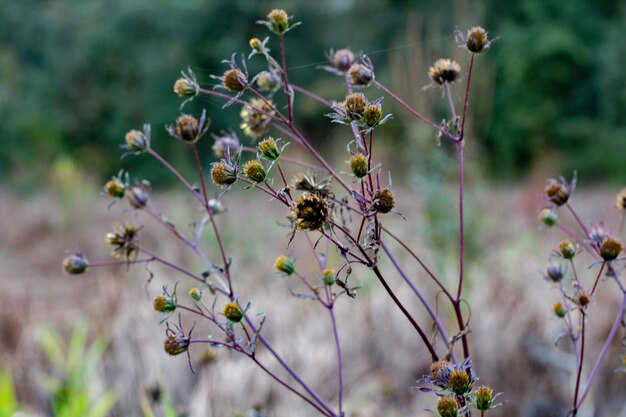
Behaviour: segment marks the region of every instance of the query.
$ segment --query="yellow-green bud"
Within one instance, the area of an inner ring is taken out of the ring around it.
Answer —
[[[251,38],[249,42],[249,46],[253,49],[259,51],[262,45],[262,43],[258,38],[254,37],[255,38]]]
[[[379,105],[375,104],[371,104],[366,106],[363,113],[363,118],[367,126],[372,127],[376,126],[382,118],[382,109]]]
[[[557,224],[558,220],[558,216],[557,216],[556,212],[548,208],[544,208],[539,214],[538,219],[545,225],[549,227],[551,227]]]
[[[275,262],[274,267],[277,271],[281,272],[288,276],[292,275],[296,270],[295,264],[292,259],[285,255],[282,255],[277,258]]]
[[[242,91],[247,83],[246,77],[240,70],[236,69],[230,69],[225,72],[223,76],[223,86],[230,91],[237,92]]]
[[[190,80],[186,78],[180,78],[176,80],[173,90],[176,94],[181,97],[192,97],[198,94],[199,90],[199,86]]]
[[[566,313],[566,311],[562,303],[558,302],[554,304],[553,305],[553,311],[556,316],[560,318],[561,318],[565,317]]]
[[[493,397],[493,391],[489,386],[481,385],[476,391],[476,403],[475,405],[478,410],[482,411],[486,411],[490,409],[492,405]]]
[[[125,194],[126,188],[123,182],[116,178],[114,178],[105,183],[104,190],[106,193],[108,195],[115,198],[123,198]]]
[[[601,246],[600,250],[600,254],[602,258],[606,261],[611,261],[617,258],[621,252],[623,248],[621,241],[613,237],[609,236],[604,239]]]
[[[266,172],[261,162],[255,159],[256,160],[251,160],[246,163],[243,168],[243,172],[246,177],[256,183],[261,183],[265,181],[266,176]]]
[[[155,297],[153,301],[153,306],[154,310],[158,312],[165,313],[174,311],[177,307],[177,303],[174,297],[164,294],[160,294]]]
[[[366,176],[368,172],[368,165],[366,156],[362,154],[358,154],[353,156],[352,156],[349,162],[352,173],[358,178],[362,178]]]
[[[335,277],[336,273],[335,269],[327,268],[322,271],[322,279],[324,283],[324,284],[330,287],[331,286],[335,283]]]
[[[243,317],[243,313],[236,302],[232,302],[225,305],[223,309],[223,313],[226,318],[230,321],[236,323],[240,322]]]
[[[259,156],[264,158],[270,161],[276,161],[280,156],[280,151],[274,138],[269,136],[258,143],[257,148],[257,152]]]
[[[189,344],[189,339],[185,337],[178,336],[172,335],[168,335],[164,342],[164,348],[165,352],[173,356],[178,355],[187,351]]]
[[[429,75],[432,80],[437,84],[442,85],[445,83],[452,83],[458,79],[460,75],[460,68],[459,64],[455,61],[448,59],[439,59],[430,67],[429,71]]]
[[[202,297],[202,291],[197,288],[193,287],[195,288],[191,288],[188,292],[189,297],[196,301],[200,301]]]
[[[230,185],[236,182],[237,178],[236,172],[233,167],[223,162],[218,162],[213,164],[212,163],[211,173],[211,177],[213,182],[217,185],[221,186]]]
[[[381,213],[388,213],[394,208],[395,204],[394,194],[390,189],[385,188],[377,191],[375,193],[372,200],[372,208],[374,212]]]
[[[289,17],[285,11],[281,9],[274,9],[266,16],[271,25],[274,32],[279,34],[284,33],[287,29],[289,25]]]
[[[449,387],[451,391],[458,395],[462,395],[469,391],[471,384],[470,378],[467,372],[462,370],[454,370],[449,376]]]
[[[562,241],[559,245],[559,249],[560,253],[565,259],[569,259],[569,260],[573,259],[576,254],[576,249],[575,245],[570,242],[569,240],[564,240],[566,241]]]
[[[79,253],[75,253],[64,258],[62,263],[64,271],[69,274],[81,274],[86,272],[89,262],[86,257]]]
[[[141,152],[146,150],[149,146],[149,140],[143,132],[136,130],[131,130],[125,134],[125,139],[126,147],[132,151]]]
[[[437,410],[441,417],[458,417],[458,407],[457,403],[455,399],[451,397],[443,397],[439,399],[437,406]]]
[[[466,40],[466,46],[469,51],[473,53],[479,53],[483,51],[488,44],[488,37],[487,33],[484,28],[480,27],[472,27],[468,32]]]

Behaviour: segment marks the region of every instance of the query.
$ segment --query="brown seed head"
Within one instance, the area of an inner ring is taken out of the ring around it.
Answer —
[[[600,254],[602,258],[606,261],[611,261],[616,259],[620,254],[623,248],[621,241],[611,236],[607,236],[603,241],[600,250]]]
[[[188,338],[172,335],[168,335],[164,342],[164,348],[165,352],[173,356],[178,355],[187,351],[189,344]]]
[[[488,37],[487,33],[484,28],[480,27],[472,27],[468,32],[466,40],[466,46],[469,51],[473,53],[479,53],[483,51],[488,44]]]
[[[386,188],[376,191],[372,200],[372,210],[378,213],[388,213],[394,208],[395,204],[394,193],[390,190]]]
[[[445,83],[453,83],[459,78],[460,74],[460,68],[459,64],[455,61],[448,59],[439,59],[430,67],[429,71],[429,75],[432,80],[437,84],[442,85]]]
[[[369,86],[375,77],[372,69],[362,64],[355,63],[350,67],[349,71],[349,75],[352,85],[359,86]]]
[[[375,127],[379,123],[382,118],[382,108],[377,104],[370,104],[366,106],[363,112],[363,118],[365,122],[368,127]]]
[[[570,192],[567,186],[559,182],[553,181],[548,184],[545,189],[545,194],[551,202],[557,206],[561,206],[568,202]]]
[[[296,199],[293,211],[295,229],[314,231],[320,229],[328,220],[330,210],[328,202],[326,199],[316,194],[305,193]]]
[[[342,72],[348,71],[355,61],[355,56],[353,52],[348,49],[340,49],[333,54],[332,61],[332,65],[338,70]]]
[[[584,291],[579,295],[578,300],[578,304],[582,307],[586,307],[590,302],[590,297],[587,292]]]
[[[348,95],[342,104],[342,106],[352,120],[360,120],[363,116],[364,111],[368,103],[367,99],[365,97],[362,93],[353,93]]]
[[[106,183],[104,187],[105,193],[110,196],[116,198],[123,198],[125,194],[126,188],[123,182],[116,178],[113,178]]]
[[[230,91],[237,92],[242,91],[245,87],[247,80],[244,74],[240,70],[233,68],[225,72],[223,76],[223,86]]]
[[[617,195],[616,200],[616,207],[621,210],[626,211],[626,188],[625,188]]]
[[[190,115],[186,115],[186,114],[179,117],[176,121],[176,131],[179,138],[185,142],[190,143],[195,143],[200,137],[199,127],[199,123],[197,119]]]
[[[79,253],[75,253],[64,258],[62,263],[64,271],[69,274],[81,274],[86,272],[89,262],[86,257]]]

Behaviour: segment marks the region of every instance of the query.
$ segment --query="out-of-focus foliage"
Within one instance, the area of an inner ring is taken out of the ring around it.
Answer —
[[[12,376],[10,370],[6,370],[0,373],[0,417],[11,417],[18,411],[19,407],[16,396]]]
[[[580,1],[538,0],[507,2],[484,0],[470,3],[415,1],[335,0],[275,2],[260,1],[84,0],[20,1],[0,0],[0,138],[0,177],[21,189],[47,185],[47,172],[59,158],[72,157],[77,165],[104,178],[118,172],[118,146],[127,130],[140,127],[145,121],[153,124],[153,146],[175,163],[190,156],[173,151],[175,144],[160,127],[178,117],[180,100],[172,94],[172,86],[180,71],[191,65],[204,88],[213,85],[209,74],[221,74],[226,67],[219,62],[234,52],[248,52],[247,41],[251,36],[265,37],[266,29],[253,23],[274,7],[284,7],[304,25],[288,34],[288,54],[291,80],[337,100],[337,79],[316,69],[324,60],[324,51],[347,46],[371,54],[379,78],[392,84],[392,56],[415,47],[428,49],[428,57],[456,52],[438,49],[443,37],[447,42],[455,26],[482,24],[500,39],[477,67],[493,75],[487,91],[473,97],[482,124],[473,126],[480,150],[497,176],[514,175],[530,167],[539,158],[557,149],[564,156],[567,169],[575,167],[582,173],[624,178],[626,169],[619,159],[626,149],[626,124],[621,116],[626,109],[626,82],[621,71],[626,65],[626,48],[621,38],[626,21],[624,7],[614,1]],[[218,112],[221,102],[212,99],[194,102],[184,110],[197,113],[207,106],[214,132],[238,124],[236,111]],[[301,122],[316,139],[328,138],[328,123],[316,108],[301,101],[298,113]],[[419,16],[423,25],[418,46],[406,37],[408,15]],[[125,168],[132,163],[134,175],[144,175],[155,166],[143,157],[124,160]],[[158,183],[167,174],[158,169],[148,175]],[[409,126],[399,125],[393,133],[400,138]],[[253,72],[260,70],[258,59],[250,64]],[[206,140],[199,144],[207,153],[211,144]],[[411,70],[423,73],[430,63]]]

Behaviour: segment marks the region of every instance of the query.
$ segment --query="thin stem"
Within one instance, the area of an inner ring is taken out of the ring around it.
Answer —
[[[107,261],[91,262],[88,264],[88,268],[105,267],[114,266],[118,266],[143,263],[149,263],[155,260],[154,258],[150,258],[146,259],[123,260],[111,261]]]
[[[593,295],[595,291],[602,274],[607,262],[605,260],[602,264],[597,276],[594,282],[594,284],[590,293],[590,297],[591,296]]]
[[[334,312],[334,303],[332,303],[332,299],[330,294],[330,290],[326,286],[326,293],[327,299],[329,304],[328,309],[331,319],[332,324],[335,343],[337,353],[338,371],[338,401],[339,415],[343,417],[343,363],[341,347],[340,345],[338,331],[336,320]]]
[[[290,90],[290,87],[287,74],[286,59],[285,46],[284,35],[281,33],[279,36],[280,49],[282,66],[281,64],[281,73],[283,78],[284,90],[287,99],[288,113],[289,121],[289,125],[293,125],[292,94]]]
[[[139,247],[139,251],[151,257],[151,259],[158,262],[183,274],[188,276],[197,281],[202,283],[206,283],[206,280],[199,276],[194,274],[183,267],[182,267],[171,262],[166,260],[153,252],[143,247]],[[214,288],[218,291],[222,290],[218,288]]]
[[[465,358],[469,357],[469,346],[467,337],[467,333],[464,321],[462,314],[460,300],[456,300],[454,304],[454,309],[461,336],[462,345],[464,357]]]
[[[567,204],[566,202],[566,206],[577,222],[581,228],[584,232],[586,238],[589,238],[589,233],[587,228],[582,221],[575,211],[568,202]]]
[[[459,142],[463,141],[465,132],[465,127],[467,116],[468,101],[470,88],[471,79],[473,71],[474,62],[475,56],[473,53],[470,60],[470,66],[468,71],[468,75],[465,92],[464,98],[463,111],[461,122],[461,130],[459,138]]]
[[[456,300],[459,301],[461,297],[464,277],[465,249],[464,217],[464,169],[463,146],[463,140],[457,142],[457,146],[459,170],[459,279]]]
[[[578,397],[583,364],[584,360],[585,336],[585,316],[583,312],[581,312],[581,345],[580,356],[578,366],[575,389],[574,394],[573,405],[572,416],[576,416],[579,407],[578,404]]]
[[[448,97],[448,102],[450,109],[453,121],[456,125],[457,117],[456,111],[455,107],[451,92],[450,84],[446,82],[445,84],[444,82],[444,89],[446,93],[447,99]]]
[[[374,266],[372,269],[387,292],[394,302],[400,309],[405,316],[418,333],[426,347],[430,353],[433,362],[436,362],[438,360],[438,356],[432,344],[423,330],[406,309],[393,292],[384,278],[377,266]]]
[[[311,98],[316,101],[317,101],[327,107],[331,107],[332,103],[324,99],[311,91],[296,85],[292,84],[291,83],[291,88],[294,90],[299,92]]]
[[[170,171],[174,175],[178,178],[181,182],[192,194],[202,204],[202,198],[199,194],[197,190],[192,187],[187,180],[183,177],[181,173],[177,170],[170,164],[159,154],[151,148],[147,147],[147,152],[156,159]]]

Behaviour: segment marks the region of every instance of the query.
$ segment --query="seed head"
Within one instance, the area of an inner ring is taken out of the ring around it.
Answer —
[[[378,104],[370,104],[366,106],[363,112],[363,119],[365,123],[368,127],[374,127],[378,125],[382,118],[382,107]]]
[[[252,181],[256,183],[261,183],[265,181],[266,176],[266,172],[262,164],[259,160],[254,159],[249,161],[245,164],[243,168],[243,172],[246,177]]]
[[[558,302],[554,304],[553,305],[553,311],[556,316],[560,318],[561,318],[565,317],[566,313],[566,311],[562,303]]]
[[[437,410],[441,417],[458,417],[458,407],[457,403],[455,399],[451,397],[443,397],[438,400]]]
[[[126,226],[116,225],[113,232],[107,233],[105,237],[105,243],[114,247],[111,255],[119,259],[126,259],[128,260],[136,255],[138,251],[136,240],[138,232],[138,228],[130,224],[126,224]]]
[[[349,75],[352,85],[359,86],[369,86],[375,77],[372,68],[363,64],[355,63],[349,68]]]
[[[329,287],[333,285],[335,282],[336,271],[333,269],[329,268],[325,268],[322,272],[322,279],[325,285],[329,286]]]
[[[289,17],[285,11],[281,9],[273,9],[267,16],[268,21],[271,25],[272,29],[275,33],[280,34],[285,33],[289,26]]]
[[[196,301],[200,301],[202,297],[202,291],[195,287],[192,287],[188,292],[189,297]]]
[[[558,217],[555,211],[549,208],[545,208],[540,211],[538,218],[545,226],[550,227],[556,225],[558,221]]]
[[[616,207],[622,211],[626,211],[626,188],[625,188],[617,195],[616,200]]]
[[[270,106],[272,102],[267,103],[261,99],[253,98],[247,104],[243,106],[240,115],[242,119],[242,122],[240,126],[244,133],[246,135],[256,140],[264,135],[272,118],[269,116],[275,113]]]
[[[576,248],[574,244],[573,244],[568,240],[563,240],[559,245],[559,251],[563,258],[570,260],[573,259],[576,254]]]
[[[479,53],[483,51],[489,44],[488,35],[484,28],[480,27],[473,27],[468,31],[466,39],[466,46],[469,51],[473,53]]]
[[[131,206],[136,209],[140,209],[144,208],[147,204],[149,199],[149,194],[150,188],[148,183],[144,182],[127,190],[125,194],[128,201]]]
[[[261,49],[262,43],[258,38],[255,37],[250,39],[249,44],[250,47],[255,50],[258,51]]]
[[[561,281],[565,274],[565,269],[560,265],[562,264],[554,263],[550,263],[546,269],[545,277],[551,281],[556,283],[560,281]]]
[[[199,91],[199,84],[195,83],[190,79],[181,77],[182,78],[177,79],[174,85],[173,89],[176,94],[181,97],[192,97],[197,95]]]
[[[222,161],[223,162],[217,162],[212,164],[211,172],[211,176],[212,180],[216,185],[223,186],[231,185],[236,182],[237,178],[237,173],[234,167]]]
[[[167,336],[164,342],[164,348],[165,352],[173,356],[178,355],[187,351],[189,344],[189,338],[182,336],[177,336],[172,334]]]
[[[125,184],[121,181],[118,178],[114,177],[105,184],[104,189],[105,193],[110,196],[116,198],[123,198],[125,194],[126,188]]]
[[[388,213],[394,208],[395,204],[394,194],[390,189],[384,188],[376,191],[373,197],[372,202],[372,211],[379,213]]]
[[[125,138],[126,148],[132,151],[138,152],[142,152],[146,150],[149,146],[149,139],[145,133],[138,130],[133,129],[126,133]]]
[[[62,263],[64,271],[69,274],[81,274],[86,272],[89,262],[87,258],[83,254],[79,253],[74,253],[64,258]]]
[[[326,199],[316,194],[305,193],[296,199],[293,210],[294,222],[296,229],[314,231],[319,229],[328,221],[329,213],[329,205]]]
[[[194,117],[190,115],[182,115],[177,119],[176,124],[176,129],[177,133],[181,140],[188,143],[195,143],[200,137],[199,125],[198,120]]]
[[[362,154],[358,154],[353,156],[352,156],[349,162],[352,173],[358,178],[362,178],[366,176],[368,172],[368,165],[366,156]]]
[[[236,302],[232,302],[225,305],[223,309],[223,313],[226,318],[230,321],[236,323],[240,322],[243,317],[243,313]]]
[[[247,78],[239,69],[233,68],[224,72],[223,79],[223,86],[228,90],[234,92],[238,92],[242,91],[247,83]]]
[[[554,181],[550,181],[545,189],[545,194],[549,200],[557,206],[561,206],[565,204],[569,200],[570,192],[569,187],[561,182]]]
[[[485,411],[489,410],[492,406],[493,398],[493,391],[489,386],[481,385],[476,391],[476,403],[475,405],[477,409],[481,411]]]
[[[274,268],[278,271],[288,276],[292,275],[296,270],[295,264],[292,259],[285,255],[281,255],[275,260]]]
[[[611,236],[607,236],[603,241],[600,250],[600,254],[602,258],[606,261],[610,261],[614,260],[618,257],[621,252],[623,248],[621,241]]]
[[[453,392],[458,395],[462,395],[469,391],[471,384],[470,378],[467,372],[459,369],[452,372],[449,377],[449,389]]]
[[[153,306],[154,310],[158,312],[165,313],[174,311],[177,307],[177,302],[175,297],[168,294],[160,294],[155,297],[153,301]]]
[[[578,304],[582,307],[586,307],[590,302],[590,297],[588,293],[584,291],[578,296]]]
[[[347,96],[342,105],[349,117],[353,120],[360,120],[363,116],[364,111],[368,103],[367,99],[365,97],[362,93],[352,93]]]
[[[457,62],[449,59],[439,59],[430,67],[429,71],[429,75],[432,80],[437,84],[442,85],[445,83],[452,83],[456,81],[459,77],[461,68]]]
[[[439,375],[443,372],[447,372],[450,368],[451,370],[451,365],[449,361],[443,360],[439,360],[441,361],[434,362],[431,366],[431,374],[434,379],[440,379],[441,375]]]
[[[334,68],[341,72],[347,72],[355,62],[355,56],[353,52],[348,49],[338,49],[334,54],[331,61]]]
[[[270,161],[276,161],[280,156],[281,152],[277,145],[277,144],[274,138],[269,136],[258,143],[257,147],[257,154],[262,157]]]

